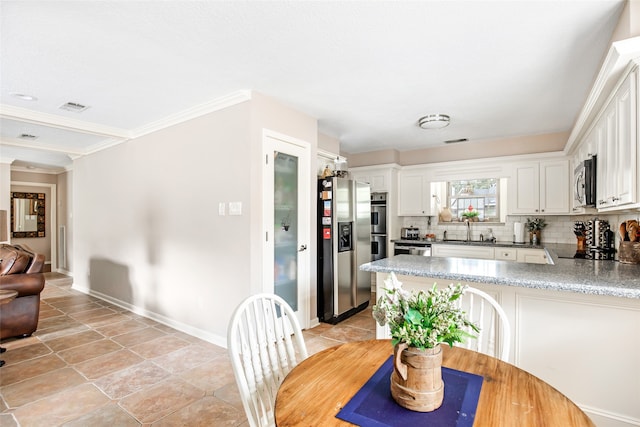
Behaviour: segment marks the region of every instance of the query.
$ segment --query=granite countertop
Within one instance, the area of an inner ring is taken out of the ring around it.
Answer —
[[[614,261],[559,258],[557,253],[571,249],[575,252],[575,245],[547,244],[533,248],[545,249],[551,257],[553,264],[531,264],[506,261],[453,258],[428,257],[412,255],[399,255],[360,265],[362,271],[389,273],[394,272],[398,274],[421,277],[441,278],[445,280],[460,281],[517,286],[531,288],[567,291],[588,294],[640,299],[640,265],[625,264]],[[518,247],[533,247],[530,245],[518,245]]]

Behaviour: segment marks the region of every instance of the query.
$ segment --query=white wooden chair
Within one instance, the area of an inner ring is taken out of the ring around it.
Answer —
[[[227,346],[243,405],[251,427],[259,427],[274,426],[274,406],[277,392],[286,375],[301,361],[308,357],[300,326],[295,314],[291,308],[281,297],[271,294],[259,294],[247,298],[236,308],[228,328]]]
[[[480,328],[480,332],[476,333],[472,330],[467,331],[477,336],[477,340],[469,338],[463,343],[457,345],[499,358],[507,363],[509,358],[511,333],[508,319],[504,311],[495,299],[486,293],[478,289],[469,286],[459,301],[459,305],[465,310],[470,321],[474,323]]]

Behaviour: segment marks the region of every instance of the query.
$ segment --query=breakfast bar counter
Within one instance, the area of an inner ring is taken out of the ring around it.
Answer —
[[[620,263],[616,261],[602,260],[570,259],[559,258],[551,245],[545,248],[554,264],[531,264],[506,261],[456,258],[423,257],[411,255],[400,255],[360,265],[361,270],[378,273],[395,273],[409,276],[426,277],[451,281],[462,281],[574,292],[588,294],[640,299],[640,265]]]
[[[511,346],[509,362],[543,379],[579,405],[598,426],[625,426],[640,425],[640,368],[637,362],[640,358],[640,340],[634,339],[640,320],[640,265],[624,264],[614,261],[559,258],[558,253],[562,247],[544,246],[553,264],[530,264],[511,261],[401,255],[360,265],[361,270],[376,273],[376,295],[380,298],[384,294],[385,282],[391,272],[395,273],[405,290],[427,290],[436,283],[439,287],[459,283],[481,289],[496,299],[504,309],[511,326]],[[388,327],[376,325],[376,339],[389,338]],[[496,339],[495,352],[500,351]]]

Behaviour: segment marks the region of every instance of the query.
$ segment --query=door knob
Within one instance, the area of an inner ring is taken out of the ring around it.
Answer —
[[[299,249],[299,252],[301,252],[307,249],[307,246],[305,245],[301,245]]]

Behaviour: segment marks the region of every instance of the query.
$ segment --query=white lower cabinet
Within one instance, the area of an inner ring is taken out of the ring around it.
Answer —
[[[484,259],[494,259],[494,247],[486,246],[456,245],[436,244],[438,245],[432,245],[432,256],[437,257],[454,257],[461,258]]]
[[[635,339],[640,321],[640,301],[636,299],[584,294],[569,292],[470,282],[462,283],[483,290],[495,298],[505,310],[511,327],[511,351],[509,362],[543,380],[564,394],[586,412],[598,427],[628,427],[640,425],[640,377],[638,363],[640,359],[640,340]],[[434,282],[441,286],[447,286],[451,281],[437,278],[398,275],[398,279],[406,290],[431,288]],[[388,328],[376,325],[376,339],[388,338]],[[388,273],[377,273],[378,292],[382,292],[383,281]]]
[[[545,264],[549,263],[548,257],[546,251],[543,249],[534,249],[519,248],[517,251],[516,260],[517,262],[526,263]]]
[[[527,263],[546,264],[550,262],[545,249],[523,248],[508,248],[492,246],[480,245],[434,244],[432,247],[432,257],[451,257],[476,259],[514,261],[518,262]]]
[[[517,259],[517,249],[511,248],[497,248],[499,247],[495,248],[495,260],[516,261]]]

